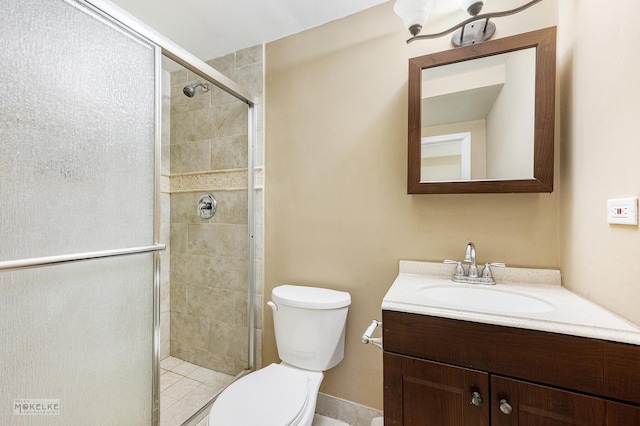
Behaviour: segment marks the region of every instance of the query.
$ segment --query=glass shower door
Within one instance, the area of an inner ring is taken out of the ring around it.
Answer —
[[[158,49],[82,4],[71,0],[4,1],[0,18],[0,248],[0,425],[151,425],[157,409],[154,393],[156,264],[154,252],[162,248],[155,240],[156,125]]]

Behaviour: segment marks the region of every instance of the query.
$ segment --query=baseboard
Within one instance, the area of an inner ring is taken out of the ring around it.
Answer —
[[[383,416],[381,411],[322,393],[319,392],[316,407],[316,413],[328,417],[343,421],[352,426],[370,426],[373,418]]]

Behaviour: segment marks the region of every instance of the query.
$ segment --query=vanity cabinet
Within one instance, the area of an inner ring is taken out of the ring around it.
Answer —
[[[625,426],[640,425],[640,346],[566,335],[383,310],[384,374],[384,425],[455,426],[539,426],[544,425]]]

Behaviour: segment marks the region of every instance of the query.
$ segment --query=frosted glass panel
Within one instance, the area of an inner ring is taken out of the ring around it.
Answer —
[[[0,421],[1,425],[93,426],[136,425],[151,425],[152,353],[151,321],[153,304],[152,254],[98,260],[22,271],[0,273],[0,289],[2,309],[0,316]],[[35,399],[59,400],[59,413],[29,415],[14,406],[14,401]]]
[[[60,254],[145,245],[152,242],[153,207],[154,127],[154,49],[103,20],[61,0],[4,1],[0,15],[0,80],[4,89],[0,101],[0,253],[0,261]]]
[[[75,2],[60,0],[4,1],[0,15],[0,79],[3,91],[0,101],[0,261],[152,245],[154,237],[155,55],[154,47]],[[0,273],[0,425],[105,425],[152,425],[153,329],[153,255],[146,254]]]

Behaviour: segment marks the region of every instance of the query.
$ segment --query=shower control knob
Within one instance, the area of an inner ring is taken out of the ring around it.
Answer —
[[[199,198],[197,208],[197,212],[198,216],[204,219],[208,219],[212,217],[215,213],[217,209],[217,202],[212,194],[205,194]]]

